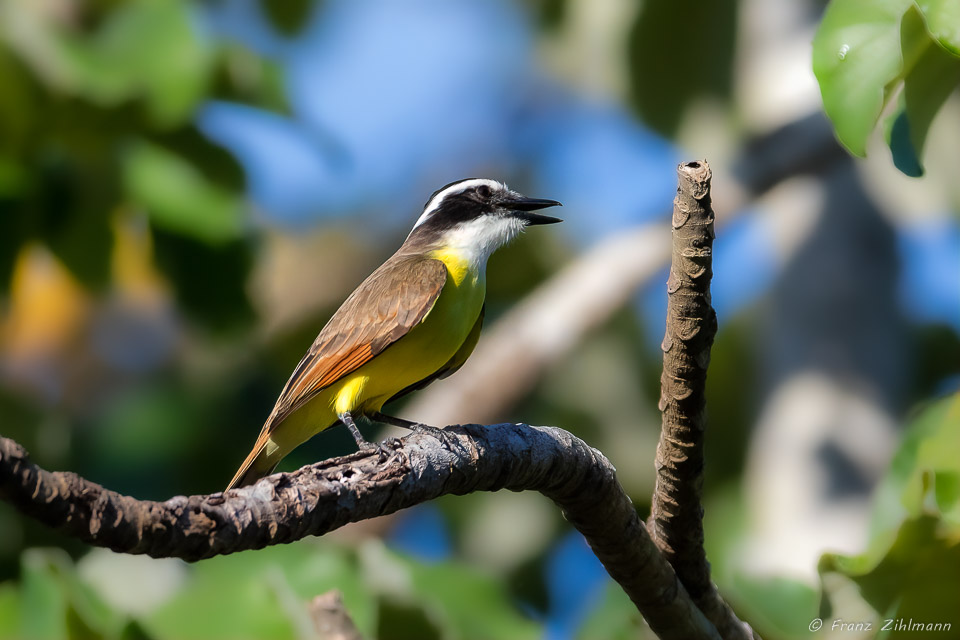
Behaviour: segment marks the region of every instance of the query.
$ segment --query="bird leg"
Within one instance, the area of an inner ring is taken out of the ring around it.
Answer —
[[[345,412],[338,415],[338,417],[342,423],[346,425],[351,435],[360,449],[366,448],[370,443],[365,440],[359,430],[353,418],[349,412]]]
[[[370,412],[368,415],[369,418],[378,422],[410,430],[416,433],[431,433],[436,437],[439,435],[435,432],[442,432],[443,428],[434,427],[427,425],[384,414],[380,412]]]
[[[348,429],[351,435],[354,439],[357,445],[359,450],[377,449],[382,458],[389,457],[390,453],[382,443],[372,443],[364,439],[357,426],[350,412],[345,412],[338,415],[340,420]]]

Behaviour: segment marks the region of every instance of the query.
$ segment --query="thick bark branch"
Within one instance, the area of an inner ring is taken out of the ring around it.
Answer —
[[[328,532],[348,523],[386,514],[444,495],[504,489],[539,491],[559,505],[567,518],[584,536],[610,574],[624,589],[660,638],[720,638],[716,630],[693,603],[671,567],[654,545],[605,457],[569,433],[557,428],[507,424],[482,427],[478,425],[450,427],[438,434],[418,433],[385,443],[386,456],[367,451],[310,465],[293,473],[272,475],[249,487],[203,496],[178,496],[164,502],[141,501],[107,490],[72,473],[45,471],[30,462],[24,449],[12,440],[0,438],[0,495],[29,515],[71,536],[121,552],[194,560],[296,540]]]
[[[720,597],[712,582],[703,544],[704,538],[701,503],[704,465],[705,385],[711,347],[717,330],[717,321],[710,297],[714,219],[710,195],[711,172],[707,162],[684,162],[678,166],[679,183],[673,211],[673,253],[667,285],[668,303],[665,335],[662,343],[663,366],[659,407],[662,413],[662,430],[656,458],[657,478],[652,503],[651,534],[698,606],[718,629],[723,638],[750,638],[753,634],[749,627],[737,619],[730,608]]]

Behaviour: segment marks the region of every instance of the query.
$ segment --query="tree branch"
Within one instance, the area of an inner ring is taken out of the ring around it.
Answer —
[[[621,585],[660,638],[720,638],[716,630],[693,603],[672,568],[654,545],[605,457],[562,429],[507,424],[490,426],[454,426],[436,434],[418,433],[384,443],[386,455],[365,451],[307,466],[293,473],[272,475],[251,486],[212,495],[178,496],[164,502],[142,501],[112,492],[73,473],[45,471],[30,462],[25,450],[12,440],[0,438],[0,495],[26,513],[63,533],[115,551],[192,560],[298,540],[309,535],[321,535],[348,523],[386,514],[444,495],[504,489],[539,491],[559,505],[567,518],[583,535],[612,577]]]
[[[679,183],[673,211],[673,253],[667,285],[668,303],[665,335],[662,343],[663,366],[659,407],[662,413],[662,430],[656,457],[657,479],[652,502],[651,535],[698,606],[717,628],[723,638],[752,638],[753,631],[738,619],[720,596],[711,580],[704,548],[702,493],[704,459],[705,385],[711,347],[717,330],[716,314],[711,305],[710,290],[714,220],[710,195],[711,171],[706,161],[681,163],[678,167]]]

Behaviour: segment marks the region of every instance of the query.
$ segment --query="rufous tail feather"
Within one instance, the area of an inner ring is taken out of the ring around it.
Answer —
[[[279,448],[275,446],[269,447],[270,439],[268,434],[262,432],[260,437],[251,452],[244,461],[226,489],[227,490],[252,484],[261,478],[272,473],[282,457],[279,453]]]

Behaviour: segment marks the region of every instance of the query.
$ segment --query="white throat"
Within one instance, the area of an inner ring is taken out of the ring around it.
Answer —
[[[469,262],[472,269],[483,270],[491,254],[521,233],[526,226],[523,221],[511,216],[486,215],[479,218],[462,223],[444,233],[439,244],[445,249],[451,250]]]

